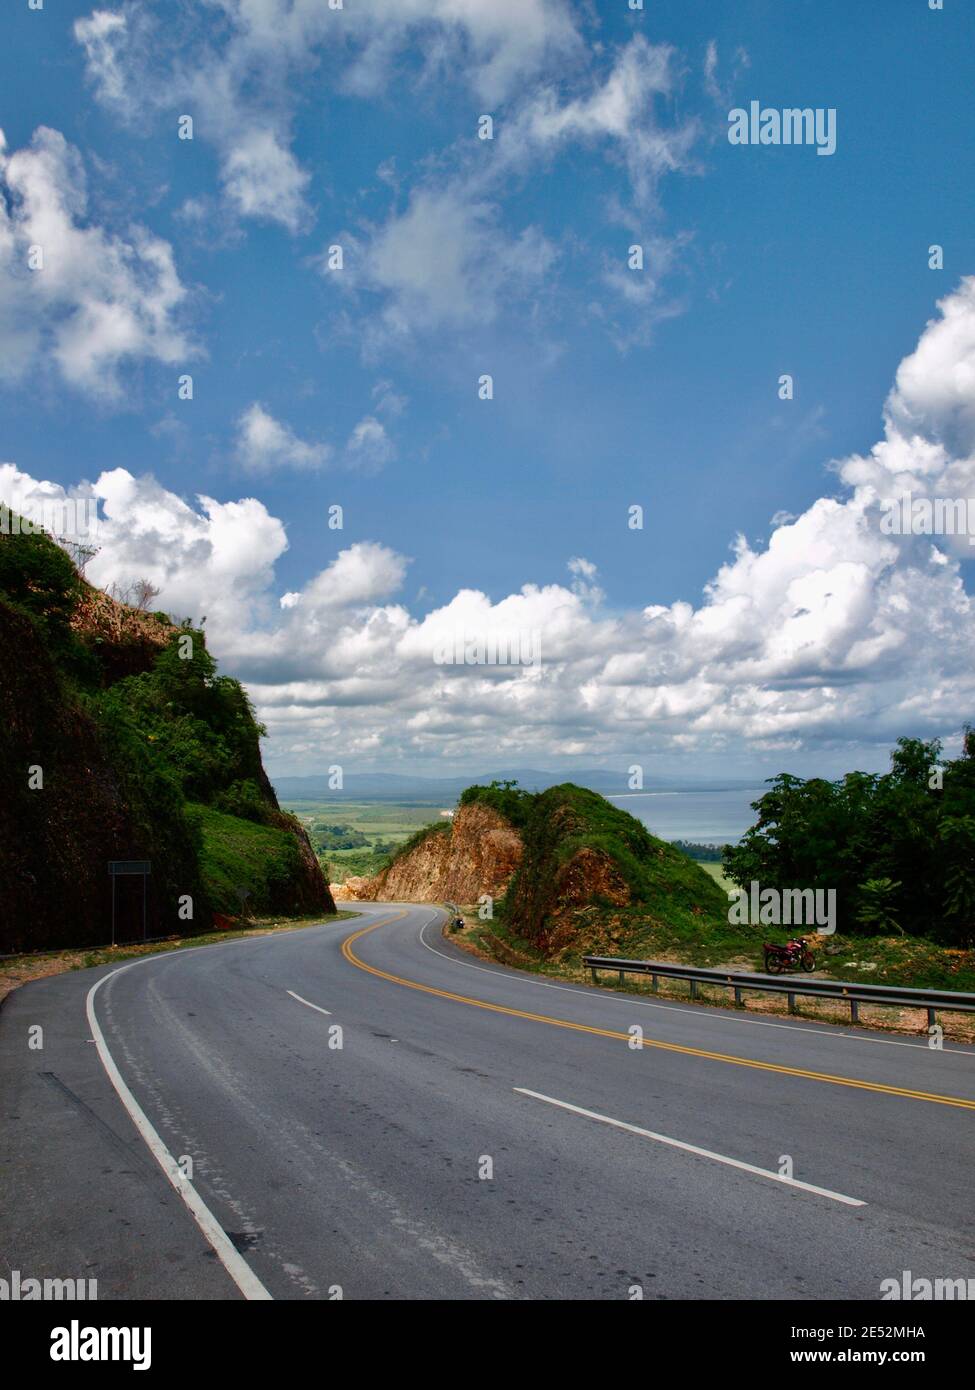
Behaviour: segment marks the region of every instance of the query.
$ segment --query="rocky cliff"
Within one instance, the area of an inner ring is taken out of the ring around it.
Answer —
[[[522,842],[517,830],[499,813],[487,805],[460,806],[452,822],[432,828],[405,852],[396,857],[389,867],[371,880],[356,880],[350,891],[361,900],[387,901],[475,903],[482,894],[501,897],[521,860]]]
[[[549,957],[598,942],[606,949],[618,949],[632,926],[662,921],[690,933],[714,931],[726,922],[727,905],[721,890],[699,866],[671,846],[653,837],[639,821],[587,789],[564,783],[537,795],[523,792],[506,783],[489,787],[470,787],[463,793],[452,826],[434,826],[408,843],[384,872],[370,880],[351,880],[345,885],[348,896],[381,901],[448,901],[471,906],[485,893],[495,899],[494,914],[515,936]]]

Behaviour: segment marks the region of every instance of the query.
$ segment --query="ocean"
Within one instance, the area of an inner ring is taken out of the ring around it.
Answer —
[[[724,844],[737,842],[757,818],[750,804],[769,789],[762,787],[720,791],[653,791],[610,795],[606,798],[643,822],[654,835],[666,841],[681,839],[702,843]]]

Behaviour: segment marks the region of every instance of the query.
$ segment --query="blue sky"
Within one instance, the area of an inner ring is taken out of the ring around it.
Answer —
[[[719,656],[706,634],[683,645],[681,611],[716,608],[707,593],[739,534],[761,556],[775,528],[872,483],[829,462],[871,456],[899,366],[975,266],[970,165],[973,10],[957,1],[891,0],[881,8],[825,0],[649,1],[642,14],[616,2],[405,0],[400,4],[224,0],[186,5],[53,3],[31,12],[25,3],[5,6],[1,124],[7,140],[9,214],[35,202],[16,234],[60,235],[44,201],[60,197],[71,229],[98,233],[62,261],[62,282],[37,304],[15,260],[9,261],[0,456],[29,478],[74,490],[116,470],[154,479],[155,494],[112,486],[94,579],[121,585],[145,572],[161,585],[161,604],[207,615],[214,650],[251,685],[271,731],[269,764],[280,773],[349,765],[460,769],[500,749],[536,767],[643,760],[666,771],[829,770],[879,764],[897,733],[955,736],[972,711],[956,581],[972,583],[966,543],[942,545],[937,577],[951,638],[922,661],[910,636],[926,627],[928,542],[907,537],[893,560],[870,550],[844,599],[843,633],[826,617],[785,654],[763,648],[792,579],[740,563],[725,592],[735,641]],[[465,590],[483,596],[463,621],[550,624],[543,602],[519,617],[495,611],[526,585],[540,587],[560,614],[539,681],[417,666],[424,635]],[[755,98],[770,107],[836,108],[837,150],[728,144],[728,111]],[[241,533],[221,557],[221,527],[158,520],[172,496],[200,517],[199,494],[222,506],[255,499],[253,565]],[[941,402],[919,387],[900,414],[930,442],[968,421],[965,378],[957,401]],[[841,519],[825,561],[816,534],[784,536],[809,580],[844,562]],[[968,493],[968,435],[937,477]],[[666,641],[639,628],[645,608],[671,607]],[[891,633],[895,589],[916,624]],[[64,327],[86,313],[90,345],[82,349]],[[343,246],[344,270],[322,271],[328,245]],[[386,655],[369,645],[384,623],[396,630]],[[647,247],[643,273],[625,265],[631,243]],[[193,373],[193,401],[176,399],[180,373]],[[495,119],[494,141],[475,138],[483,112]],[[494,376],[494,400],[477,399],[480,374]],[[193,115],[194,140],[177,139],[177,118]],[[643,531],[626,526],[631,503],[645,507]],[[782,373],[795,377],[795,400],[777,398]],[[359,566],[369,577],[347,592],[338,581]],[[171,268],[170,296],[158,275],[160,246]],[[930,244],[944,246],[944,269],[928,268]],[[345,509],[341,532],[325,525],[333,503]],[[345,653],[332,667],[317,661],[325,644]],[[950,350],[971,364],[965,332]]]

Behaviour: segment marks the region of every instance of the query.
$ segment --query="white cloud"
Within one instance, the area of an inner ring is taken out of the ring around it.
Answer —
[[[381,467],[395,458],[396,449],[383,424],[373,416],[366,416],[355,425],[347,445],[347,458],[353,466],[373,469]]]
[[[463,180],[439,190],[424,188],[415,190],[404,213],[392,216],[372,237],[368,245],[357,248],[342,282],[342,289],[375,291],[385,296],[380,320],[369,342],[403,338],[415,332],[492,322],[502,296],[515,296],[541,281],[556,257],[556,250],[537,228],[529,227],[513,237],[501,228],[497,205],[473,198]]]
[[[888,537],[879,529],[879,496],[908,474],[930,490],[948,479],[972,479],[972,423],[967,385],[975,351],[975,282],[967,281],[947,299],[901,368],[886,408],[885,436],[871,453],[839,464],[843,497],[818,499],[806,512],[777,526],[764,550],[738,539],[697,607],[684,601],[616,612],[603,607],[594,561],[577,556],[568,561],[571,584],[526,585],[497,601],[466,588],[420,619],[398,600],[409,560],[374,541],[351,544],[304,586],[275,599],[274,563],[286,547],[283,528],[255,499],[190,506],[152,481],[115,470],[93,484],[107,514],[94,571],[101,583],[149,577],[163,589],[159,604],[189,613],[208,612],[211,645],[227,666],[247,680],[271,735],[270,753],[277,768],[323,767],[334,761],[449,758],[458,763],[514,759],[631,756],[674,750],[705,755],[889,742],[901,734],[949,735],[975,712],[975,608],[948,547],[924,537]],[[434,653],[456,634],[542,634],[542,669],[437,664]],[[0,495],[38,485],[8,465],[0,469]]]
[[[408,398],[396,390],[389,381],[381,380],[373,388],[372,395],[377,413],[393,418],[400,416],[408,404]]]
[[[627,167],[636,202],[643,206],[652,203],[660,176],[686,167],[699,130],[694,119],[666,126],[657,119],[656,99],[671,96],[676,88],[675,52],[668,44],[653,45],[639,35],[619,50],[605,80],[595,82],[588,95],[564,101],[560,89],[547,86],[531,97],[501,136],[504,155],[516,162],[571,140],[595,143],[606,142]]]
[[[734,52],[728,77],[723,83],[719,77],[720,58],[717,43],[712,38],[706,46],[703,70],[705,91],[712,101],[721,108],[727,108],[732,99],[731,94],[740,77],[750,66],[750,59],[746,50],[740,46]],[[725,128],[722,123],[722,135]]]
[[[369,97],[385,87],[396,59],[413,38],[423,38],[429,77],[462,77],[484,101],[500,101],[552,55],[562,57],[581,46],[568,6],[561,0],[378,0],[367,6],[334,10],[323,0],[213,0],[199,16],[188,10],[174,16],[169,3],[132,0],[117,10],[98,10],[74,23],[74,36],[84,52],[88,77],[100,99],[128,120],[136,121],[147,106],[171,113],[177,101],[196,116],[200,136],[218,148],[224,193],[241,216],[276,221],[293,233],[302,229],[311,214],[305,199],[310,175],[301,168],[290,147],[296,77],[321,63],[330,63],[347,90]]]
[[[540,70],[550,60],[563,62],[580,51],[582,45],[566,0],[446,0],[375,0],[369,11],[359,10],[353,18],[352,33],[363,45],[346,80],[351,89],[373,95],[386,80],[393,57],[413,37],[426,33],[428,75],[439,78],[460,71],[484,102],[504,102],[521,81]]]
[[[75,37],[85,50],[89,78],[107,102],[116,103],[124,102],[127,94],[127,80],[122,56],[128,40],[128,26],[125,14],[117,11],[95,10],[89,17],[77,20],[74,27]]]
[[[503,302],[527,296],[526,317],[537,314],[532,291],[543,286],[559,252],[537,224],[512,229],[502,222],[502,207],[520,183],[571,146],[583,145],[626,170],[633,210],[642,218],[655,209],[659,181],[668,173],[691,167],[691,151],[700,133],[698,121],[670,116],[682,77],[674,49],[636,35],[618,48],[584,44],[569,0],[375,0],[368,6],[332,10],[321,0],[211,0],[225,23],[202,25],[188,10],[175,21],[154,0],[134,0],[116,11],[99,10],[74,26],[99,98],[134,123],[150,108],[167,115],[180,108],[195,115],[196,137],[217,148],[224,201],[235,216],[276,222],[294,234],[312,225],[311,178],[292,150],[292,129],[302,77],[314,69],[317,78],[369,99],[400,81],[467,84],[479,109],[493,112],[498,126],[492,146],[465,139],[439,157],[439,172],[420,179],[381,224],[341,234],[351,261],[335,285],[379,294],[378,312],[356,333],[367,360],[416,333],[493,321]],[[622,347],[645,341],[652,323],[679,311],[674,303],[658,303],[659,286],[647,276],[639,286],[611,267],[602,277],[636,327],[620,326],[604,302],[592,306]],[[183,207],[187,219],[208,206],[199,196]]]
[[[567,563],[568,570],[574,577],[571,585],[573,593],[590,604],[601,604],[605,597],[604,592],[597,583],[598,570],[595,563],[583,557],[572,557]]]
[[[176,272],[171,245],[138,224],[127,228],[124,238],[87,220],[87,187],[81,156],[58,131],[39,126],[29,146],[10,154],[0,132],[0,137],[0,239],[0,337],[7,374],[19,377],[40,355],[50,358],[69,385],[107,398],[119,395],[118,369],[126,362],[149,358],[166,364],[185,363],[194,353],[193,346],[178,322],[187,293]],[[27,268],[31,247],[44,258],[40,269]]]
[[[242,215],[267,220],[277,220],[292,231],[298,230],[305,218],[304,194],[311,177],[300,168],[292,152],[282,141],[280,134],[266,129],[253,129],[237,137],[224,162],[223,177],[225,191]]]
[[[454,153],[453,167],[414,187],[405,210],[394,210],[383,224],[360,233],[345,231],[336,239],[349,249],[341,276],[327,270],[326,255],[318,261],[324,275],[344,292],[370,291],[381,295],[380,312],[362,338],[367,356],[413,334],[493,322],[504,302],[533,297],[544,290],[560,250],[536,224],[512,232],[502,221],[502,200],[540,165],[574,143],[602,149],[627,168],[633,198],[640,217],[654,206],[659,180],[667,173],[690,167],[690,153],[699,131],[693,119],[670,125],[660,120],[654,101],[673,94],[675,54],[667,45],[653,46],[638,35],[613,55],[604,76],[592,79],[584,96],[566,99],[562,87],[541,86],[499,119],[488,155],[481,141],[463,142]],[[657,305],[661,281],[682,238],[644,237],[650,262],[642,273],[608,265],[602,280],[641,321],[634,340],[644,340],[654,320],[677,311],[674,305]],[[595,306],[594,315],[608,319],[621,345],[626,345],[635,330],[617,329],[605,306]],[[639,220],[616,200],[615,213],[627,223]]]
[[[851,456],[836,465],[841,478],[858,493],[876,521],[884,503],[910,493],[914,498],[975,499],[975,276],[964,279],[958,289],[939,302],[940,317],[928,323],[915,351],[902,360],[884,410],[884,435],[867,456]],[[927,550],[928,542],[922,537],[891,537],[891,542],[916,554]],[[948,538],[947,545],[958,553],[971,557],[968,533]]]
[[[329,446],[323,443],[308,443],[302,440],[286,425],[278,421],[259,402],[254,402],[242,414],[237,423],[236,455],[243,467],[253,473],[268,472],[284,468],[315,469],[325,465],[331,453]]]
[[[98,500],[99,522],[93,539],[100,551],[85,569],[88,580],[105,588],[114,582],[122,592],[142,577],[151,580],[161,591],[158,605],[178,616],[207,617],[218,634],[262,621],[270,613],[269,594],[276,562],[288,547],[283,525],[254,497],[223,503],[201,495],[194,506],[147,475],[138,479],[122,467],[104,472],[94,482],[67,489],[36,480],[9,463],[0,465],[0,498],[15,508],[36,497],[88,496]]]

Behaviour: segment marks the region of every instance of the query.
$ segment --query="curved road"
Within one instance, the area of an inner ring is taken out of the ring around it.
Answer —
[[[441,937],[444,913],[430,906],[363,904],[360,918],[57,976],[16,990],[0,1013],[0,1276],[98,1278],[98,1298],[486,1299],[695,1298],[877,1299],[886,1277],[975,1278],[971,1183],[975,1113],[975,1049],[952,1043],[935,1052],[925,1042],[568,986],[480,962]],[[43,1028],[43,1050],[27,1045],[35,1025]]]

